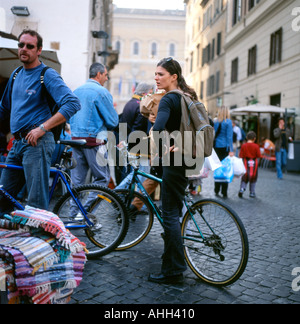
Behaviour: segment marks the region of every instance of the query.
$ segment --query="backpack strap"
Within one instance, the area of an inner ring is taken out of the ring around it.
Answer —
[[[13,75],[12,81],[11,84],[10,99],[10,105],[12,101],[12,93],[14,82],[16,78],[19,73],[23,68],[23,66],[19,66],[15,71]]]
[[[23,66],[19,66],[15,71],[15,72],[13,76],[12,82],[14,82],[18,74],[23,68]]]
[[[46,71],[51,68],[49,66],[45,66],[47,67],[44,67],[41,73],[40,77],[40,81],[42,88],[42,96],[45,96],[47,100],[52,116],[57,112],[54,108],[56,104],[56,103],[53,98],[49,93],[45,85],[44,78]]]
[[[51,67],[47,66],[43,68],[43,69],[40,76],[40,80],[42,88],[42,96],[46,97],[49,108],[52,116],[53,116],[59,111],[59,107],[56,102],[48,91],[45,85],[45,75],[46,71]],[[62,124],[55,127],[51,130],[54,135],[54,138],[56,142],[60,139],[61,132],[63,131],[64,136],[65,134],[65,128],[66,122]]]

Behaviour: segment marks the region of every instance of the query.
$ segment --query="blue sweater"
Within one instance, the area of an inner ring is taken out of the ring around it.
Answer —
[[[0,121],[2,120],[10,114],[11,116],[11,131],[13,134],[19,132],[28,130],[34,126],[38,126],[52,117],[46,98],[42,94],[42,88],[40,80],[41,72],[45,66],[43,63],[34,69],[22,69],[18,74],[14,82],[12,94],[11,91],[11,86],[13,73],[9,80],[1,101],[0,104]],[[56,71],[52,69],[48,69],[45,74],[44,79],[46,88],[60,108],[59,112],[68,120],[81,108],[80,103],[78,99],[66,85],[62,79]]]

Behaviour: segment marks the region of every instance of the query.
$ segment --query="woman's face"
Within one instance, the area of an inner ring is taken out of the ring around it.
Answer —
[[[178,84],[177,79],[178,78],[176,74],[172,75],[164,68],[160,66],[159,65],[156,69],[155,75],[155,79],[157,87],[160,90],[164,90],[167,92],[177,88]]]

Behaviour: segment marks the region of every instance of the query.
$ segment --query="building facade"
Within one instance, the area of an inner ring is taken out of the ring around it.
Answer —
[[[258,103],[288,108],[288,119],[289,125],[294,131],[294,138],[300,140],[300,86],[300,8],[299,1],[293,0],[185,0],[187,5],[186,54],[186,66],[190,66],[187,72],[190,83],[194,84],[201,99],[207,107],[213,117],[218,106],[225,105],[232,109]],[[272,137],[272,130],[276,125],[279,115],[264,115],[260,116],[260,123],[253,121],[261,126],[259,132],[261,136]]]
[[[292,114],[300,115],[300,31],[293,27],[295,17],[292,12],[299,6],[299,1],[291,0],[233,0],[228,2],[227,16],[225,68],[226,72],[225,79],[224,91],[229,93],[225,98],[225,104],[232,108],[245,106],[251,103],[259,102],[263,104],[289,108],[290,113],[292,117],[290,127],[294,129],[294,139],[300,139],[300,119]],[[272,116],[262,116],[260,133],[266,136],[272,136],[272,132],[267,131],[277,126],[278,115]]]
[[[117,110],[121,114],[125,105],[131,97],[138,83],[145,82],[155,85],[154,77],[156,66],[159,60],[166,57],[172,57],[184,65],[185,27],[185,11],[175,10],[176,11],[168,10],[164,11],[160,10],[128,9],[115,7],[114,12],[113,49],[119,51],[119,60],[118,64],[114,70],[110,72],[110,89],[114,99]]]
[[[225,53],[224,48],[226,24],[226,4],[227,0],[186,0],[187,7],[186,42],[186,73],[188,82],[193,86],[202,102],[204,103],[212,117],[216,115],[217,107],[222,105],[224,100],[224,95]]]
[[[115,57],[111,51],[112,19],[112,0],[67,0],[63,1],[57,0],[46,1],[34,0],[10,0],[0,2],[1,31],[18,36],[24,28],[30,28],[36,30],[43,36],[44,42],[44,48],[56,50],[57,54],[62,67],[61,74],[68,86],[73,90],[85,82],[89,75],[89,66],[94,62],[100,62],[112,65],[112,61],[116,61]],[[14,15],[11,8],[21,6],[27,7],[27,16]]]

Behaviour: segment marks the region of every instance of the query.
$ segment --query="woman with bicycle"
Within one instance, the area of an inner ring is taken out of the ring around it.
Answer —
[[[164,227],[164,250],[162,267],[159,275],[150,274],[149,281],[162,284],[169,283],[178,283],[183,281],[183,272],[187,269],[185,259],[181,234],[180,218],[182,215],[183,202],[188,181],[186,174],[186,169],[185,165],[179,166],[174,166],[175,152],[175,148],[171,143],[170,152],[169,164],[163,167],[163,180],[161,192]],[[182,70],[180,64],[175,60],[171,58],[167,58],[160,61],[157,66],[155,74],[155,81],[159,90],[165,90],[166,94],[161,100],[155,124],[152,131],[160,132],[165,130],[171,133],[180,129],[181,114],[181,95],[176,93],[167,93],[171,91],[178,89],[190,95],[193,99],[197,99],[197,95],[193,89],[188,86],[182,74]]]

